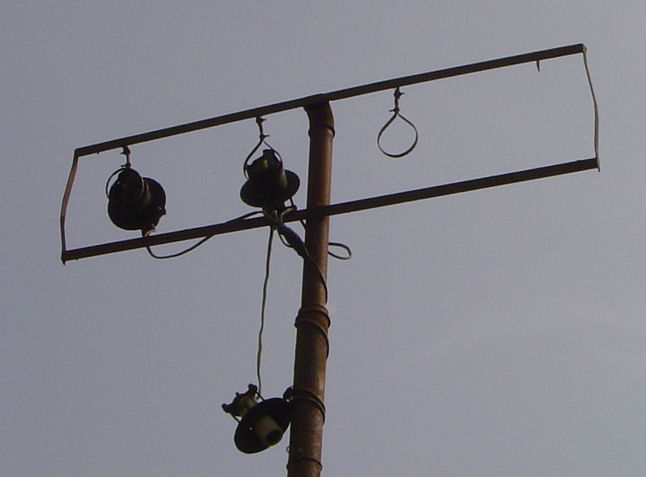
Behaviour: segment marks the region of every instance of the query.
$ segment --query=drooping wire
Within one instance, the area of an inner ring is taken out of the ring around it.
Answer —
[[[265,269],[265,275],[263,283],[261,304],[260,325],[258,336],[258,343],[256,361],[256,371],[258,383],[258,395],[261,395],[262,383],[261,371],[263,340],[262,340],[265,324],[266,305],[267,299],[268,285],[270,273],[270,263],[274,231],[277,231],[280,239],[283,244],[288,247],[294,249],[317,274],[324,289],[326,303],[328,299],[328,290],[326,280],[321,270],[311,256],[304,243],[296,232],[283,223],[283,215],[295,207],[290,207],[281,212],[275,211],[263,210],[264,215],[270,220],[269,234],[267,246]],[[345,246],[349,250],[349,247]]]
[[[151,246],[147,245],[145,247],[149,255],[153,258],[161,260],[166,259],[176,258],[186,254],[194,250],[203,244],[210,239],[214,237],[214,235],[207,235],[194,244],[183,250],[179,252],[167,255],[158,255],[152,250]],[[255,211],[253,212],[247,213],[240,216],[232,219],[225,223],[229,223],[238,221],[243,220],[251,216],[261,213],[260,211]],[[147,236],[153,231],[148,231],[148,232],[142,236]]]
[[[400,158],[410,153],[417,145],[419,137],[416,126],[409,120],[400,113],[399,100],[404,93],[400,91],[400,87],[396,87],[394,94],[394,108],[390,110],[393,114],[380,130],[377,136],[377,145],[380,151],[387,156],[393,158]],[[386,130],[398,116],[401,119],[412,128],[415,136],[413,142],[409,148],[400,153],[390,153],[383,148],[381,144],[381,137]]]
[[[598,103],[593,86],[587,58],[587,48],[583,45],[582,57],[591,96],[593,104],[594,116],[594,124],[593,143],[595,158],[597,162],[597,167],[600,171],[599,142],[599,112]],[[537,70],[540,72],[540,60],[536,61]]]
[[[352,253],[351,248],[347,245],[340,242],[328,241],[328,255],[336,259],[341,260],[350,260],[352,257]],[[330,251],[329,248],[337,247],[342,249],[346,251],[346,255],[340,255]],[[296,210],[296,207],[292,198],[290,198],[290,207],[283,212],[283,215],[291,211]],[[299,221],[304,230],[306,230],[306,225],[304,220],[300,219]]]
[[[210,235],[212,236],[207,236],[201,239],[196,243],[189,247],[179,252],[167,255],[158,255],[152,250],[151,246],[147,245],[145,247],[148,253],[152,258],[160,260],[167,259],[176,258],[186,254],[192,251],[198,247],[214,236]],[[149,231],[143,236],[148,236],[151,231]]]
[[[298,255],[302,257],[307,264],[316,272],[324,289],[326,303],[328,299],[328,291],[326,279],[318,265],[309,252],[303,241],[298,234],[284,223],[283,216],[291,208],[281,212],[264,210],[265,216],[272,222],[272,226],[276,229],[283,244],[289,248],[293,249]]]
[[[268,239],[265,266],[265,275],[263,283],[261,304],[260,325],[258,336],[258,342],[256,362],[256,371],[258,383],[258,395],[261,395],[262,385],[261,372],[262,350],[262,339],[265,322],[265,316],[267,293],[270,271],[270,263],[271,253],[274,231],[274,227],[270,225],[270,230]]]
[[[600,168],[599,147],[599,112],[598,105],[592,82],[587,59],[587,51],[584,46],[583,55],[583,60],[589,86],[594,108],[594,146],[595,158],[596,158],[598,167]]]

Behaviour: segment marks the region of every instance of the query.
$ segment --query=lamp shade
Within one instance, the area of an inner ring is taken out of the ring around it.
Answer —
[[[285,170],[282,162],[278,158],[274,150],[270,149],[265,149],[262,156],[256,159],[245,169],[249,178],[242,187],[240,193],[241,198],[246,204],[257,207],[280,209],[286,200],[292,197],[298,190],[300,183],[298,176],[291,171]]]
[[[290,423],[289,414],[289,404],[285,399],[279,398],[272,398],[260,402],[248,410],[241,419],[235,431],[234,440],[236,446],[241,452],[249,454],[259,452],[279,442]]]
[[[158,182],[150,178],[141,177],[138,172],[131,168],[125,166],[119,173],[116,180],[109,190],[108,197],[108,214],[111,220],[117,227],[127,230],[141,230],[144,235],[154,229],[162,215],[166,213],[165,208],[166,198],[164,190]]]

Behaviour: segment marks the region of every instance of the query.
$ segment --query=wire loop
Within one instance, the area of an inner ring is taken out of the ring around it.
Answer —
[[[404,93],[401,92],[399,87],[396,87],[394,94],[394,108],[390,110],[393,114],[380,130],[377,136],[377,145],[380,151],[387,156],[393,158],[400,158],[410,153],[417,145],[419,137],[417,129],[413,123],[400,113],[399,100]],[[383,148],[381,144],[381,137],[386,130],[398,116],[401,119],[413,129],[415,136],[414,140],[410,147],[404,151],[399,153],[390,153]]]
[[[121,154],[126,157],[126,163],[122,165],[119,169],[115,170],[108,178],[106,182],[105,189],[106,197],[109,198],[109,190],[110,184],[113,178],[119,173],[125,169],[130,168],[131,166],[130,156],[131,152],[127,145],[123,147]]]
[[[276,155],[281,163],[283,162],[282,157],[279,152],[274,149],[265,139],[270,136],[264,133],[262,123],[266,120],[259,116],[256,119],[256,123],[258,127],[259,131],[259,141],[251,151],[246,157],[243,163],[243,172],[244,176],[248,179],[248,174],[247,169],[251,158],[256,152],[263,144],[273,151]]]

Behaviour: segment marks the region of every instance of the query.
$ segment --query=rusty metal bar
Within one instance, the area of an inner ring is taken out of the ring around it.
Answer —
[[[295,211],[285,216],[286,222],[336,215],[385,206],[499,186],[598,168],[598,161],[596,157],[486,177],[379,196]],[[217,235],[267,226],[269,222],[264,218],[237,220],[166,233],[152,235],[146,238],[138,238],[107,243],[69,250],[62,250],[62,262],[84,258],[152,246]]]
[[[297,328],[292,393],[291,422],[288,469],[288,477],[319,477],[322,468],[321,459],[323,425],[325,418],[324,396],[327,355],[329,351],[327,331],[330,323],[327,307],[327,287],[324,281],[327,275],[329,216],[322,215],[310,218],[306,221],[305,242],[309,257],[303,264],[301,306],[295,324]],[[307,198],[307,209],[320,209],[329,205],[331,183],[332,149],[334,126],[332,111],[328,102],[306,106],[309,123],[309,135],[310,139]]]
[[[338,100],[395,88],[504,67],[533,62],[581,53],[585,53],[585,46],[580,43],[566,46],[543,50],[443,69],[386,80],[286,101],[264,106],[187,123],[80,147],[76,149],[75,154],[79,157],[173,136],[252,118],[309,106],[314,104]]]

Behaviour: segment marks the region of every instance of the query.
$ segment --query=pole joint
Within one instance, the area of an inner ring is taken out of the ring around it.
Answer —
[[[328,102],[322,101],[324,102],[314,103],[306,106],[305,109],[309,119],[309,127],[308,134],[311,138],[317,128],[321,128],[328,129],[332,134],[333,138],[335,134],[334,121],[332,113]]]

